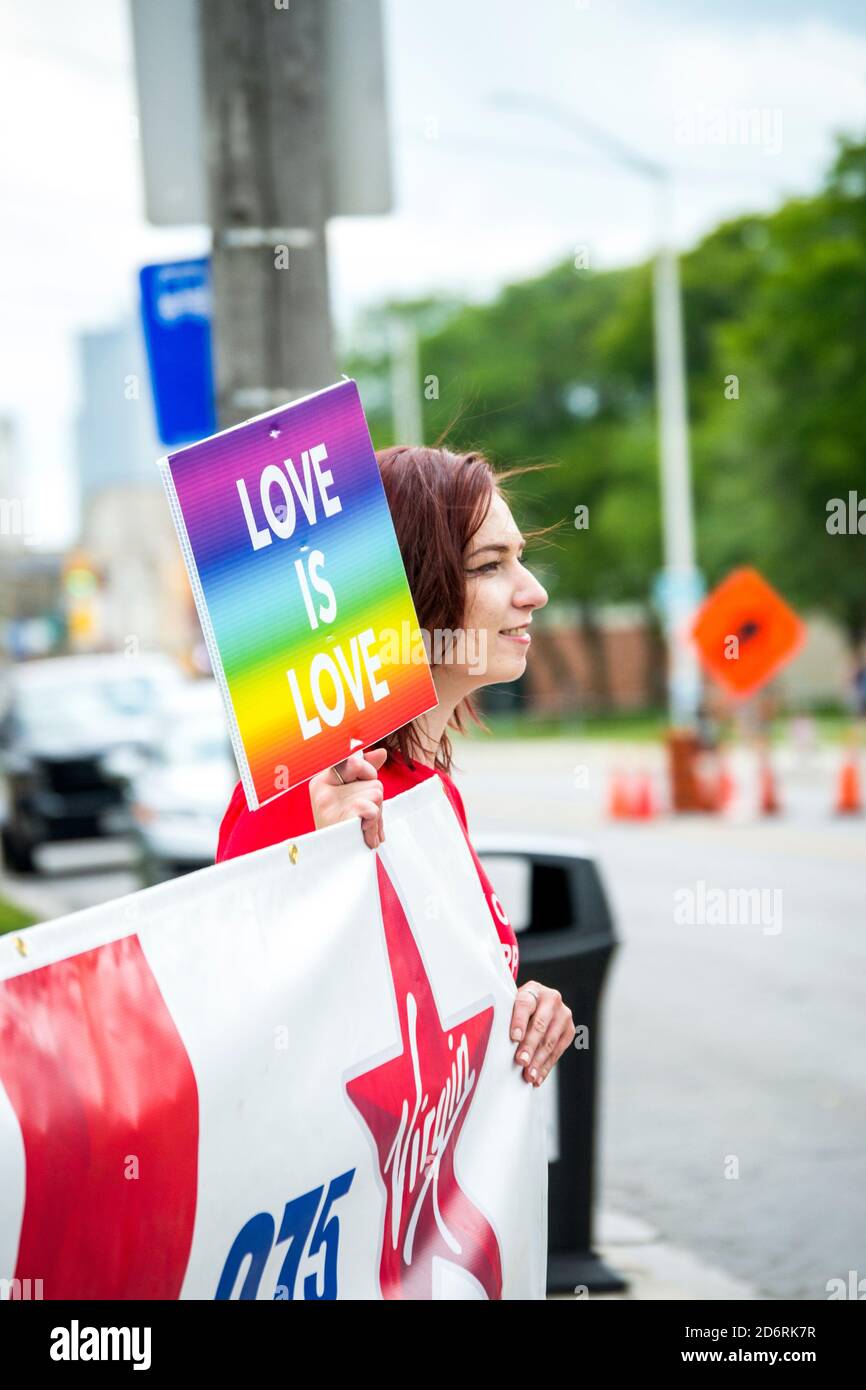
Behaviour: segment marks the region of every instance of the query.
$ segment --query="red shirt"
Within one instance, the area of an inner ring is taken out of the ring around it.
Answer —
[[[221,824],[216,858],[217,862],[257,850],[315,830],[308,781],[288,791],[255,812],[249,812],[241,783],[237,783]],[[467,818],[462,798],[455,784],[447,774],[437,770],[460,824],[479,877],[504,952],[506,963],[515,981],[518,973],[519,949],[516,936],[503,906],[493,889],[469,838]],[[434,769],[416,763],[412,771],[398,754],[390,754],[378,773],[386,799],[407,790],[434,775]]]

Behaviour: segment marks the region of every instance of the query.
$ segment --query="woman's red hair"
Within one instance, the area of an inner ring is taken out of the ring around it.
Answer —
[[[376,456],[421,631],[427,634],[462,628],[466,604],[465,547],[483,523],[495,492],[508,501],[500,484],[508,478],[531,470],[538,465],[516,467],[497,473],[481,452],[455,453],[442,447],[394,446],[376,452]],[[398,753],[411,768],[424,751],[412,721],[380,740],[377,745]],[[472,696],[468,695],[459,702],[447,726],[465,734],[470,720],[489,733]],[[453,757],[449,736],[444,732],[435,760],[435,769],[450,773]]]

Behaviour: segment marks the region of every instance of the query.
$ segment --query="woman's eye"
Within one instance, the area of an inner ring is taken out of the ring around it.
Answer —
[[[501,562],[497,561],[495,562],[490,562],[480,567],[469,571],[470,574],[481,574],[493,571],[500,567]],[[517,557],[521,565],[524,561],[525,557],[525,550]]]

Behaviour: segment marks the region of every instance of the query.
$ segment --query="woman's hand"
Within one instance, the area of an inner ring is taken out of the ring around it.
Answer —
[[[382,814],[384,788],[377,775],[388,754],[384,747],[365,752],[359,750],[337,765],[345,783],[341,783],[332,767],[309,779],[310,798],[316,829],[360,816],[364,839],[369,848],[376,849],[385,839]]]
[[[512,1015],[511,1032],[512,1041],[519,1042],[514,1060],[523,1066],[524,1079],[532,1084],[540,1085],[564,1051],[571,1045],[576,1034],[571,1011],[564,1003],[559,992],[531,980],[519,988]]]

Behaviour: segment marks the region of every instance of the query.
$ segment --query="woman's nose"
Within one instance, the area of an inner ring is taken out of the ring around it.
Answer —
[[[530,576],[530,581],[525,590],[520,596],[515,606],[522,607],[527,607],[533,610],[543,607],[548,603],[549,597],[547,592],[544,588],[534,577]]]

